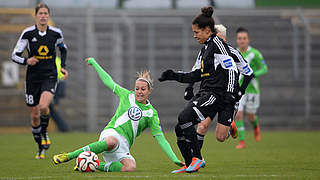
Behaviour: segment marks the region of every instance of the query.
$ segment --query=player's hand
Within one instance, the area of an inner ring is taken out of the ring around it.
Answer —
[[[185,163],[179,160],[177,161],[174,162],[174,163],[179,166],[181,167],[185,166]]]
[[[29,66],[33,66],[39,62],[39,60],[33,57],[29,58],[28,58],[26,62],[26,64],[31,65]]]
[[[95,62],[97,61],[92,57],[88,57],[90,58],[86,58],[85,61],[86,61],[88,65],[93,65],[94,61]]]
[[[194,97],[193,88],[192,86],[188,86],[185,90],[184,99],[188,101],[192,99]]]
[[[177,75],[176,74],[173,70],[169,69],[170,70],[167,70],[162,73],[160,78],[158,79],[160,82],[168,80],[175,80],[177,79]]]
[[[61,71],[64,75],[63,80],[66,80],[68,77],[68,72],[65,68],[61,68]]]

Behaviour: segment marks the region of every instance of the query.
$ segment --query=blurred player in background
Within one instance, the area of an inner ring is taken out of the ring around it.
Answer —
[[[256,114],[260,104],[260,92],[259,77],[267,73],[268,69],[263,57],[261,53],[256,49],[250,46],[249,45],[250,41],[249,32],[247,29],[241,27],[236,31],[237,35],[237,41],[238,49],[242,55],[248,62],[253,71],[254,77],[249,84],[245,91],[245,95],[241,99],[239,104],[239,108],[238,112],[236,116],[236,124],[238,128],[239,132],[239,143],[236,148],[241,149],[246,147],[244,139],[245,139],[245,132],[243,118],[243,113],[245,109],[248,120],[249,120],[252,125],[254,129],[254,137],[256,142],[261,140],[260,128],[258,120],[258,116]],[[243,81],[243,77],[240,77],[240,85]]]
[[[243,75],[244,79],[244,83],[240,86],[238,95],[237,96],[237,101],[239,101],[241,97],[244,93],[250,81],[253,77],[253,72],[248,63],[241,55],[238,51],[233,48],[234,47],[228,46],[231,50],[231,54],[237,66],[239,72]],[[197,127],[197,135],[199,143],[200,149],[202,148],[205,134],[207,133],[211,123],[212,119],[208,116],[207,118],[199,123]],[[217,36],[227,42],[227,29],[224,25],[220,24],[219,25],[215,25],[215,29],[217,33]],[[185,94],[184,98],[189,101],[190,99],[194,97],[193,90],[193,83],[191,83],[185,90]],[[233,120],[232,125],[233,131],[230,131],[230,135],[234,138],[238,138],[238,131],[236,126]],[[233,113],[237,113],[237,111],[238,103],[237,103],[234,110],[235,112]],[[224,141],[219,141],[222,142]]]
[[[40,3],[35,7],[35,16],[36,24],[25,29],[22,33],[18,41],[12,54],[12,60],[17,63],[24,65],[27,65],[27,69],[25,87],[25,93],[26,103],[30,110],[33,137],[38,145],[38,151],[36,155],[36,159],[43,159],[45,156],[45,150],[49,148],[51,142],[48,136],[47,129],[49,121],[50,115],[49,105],[55,93],[57,81],[57,69],[55,61],[56,57],[56,48],[58,47],[61,53],[61,71],[64,75],[64,79],[67,79],[68,73],[65,67],[67,52],[67,48],[63,41],[62,31],[60,29],[47,25],[50,17],[50,9],[46,4]],[[25,49],[27,49],[28,57],[21,57]]]
[[[98,141],[72,152],[55,155],[53,158],[55,164],[66,162],[72,159],[77,158],[79,154],[85,151],[91,151],[97,154],[102,153],[105,162],[100,162],[98,169],[102,171],[110,172],[131,171],[136,171],[136,161],[130,153],[130,150],[136,137],[147,128],[150,128],[150,130],[162,149],[171,160],[171,161],[179,166],[184,166],[184,163],[177,158],[170,145],[165,138],[160,125],[158,114],[149,101],[148,98],[152,91],[152,81],[149,72],[140,73],[135,83],[134,91],[130,91],[122,87],[114,82],[109,74],[103,70],[101,66],[96,62],[94,58],[89,58],[85,61],[96,70],[100,78],[109,89],[119,97],[120,101],[114,116],[101,133]]]
[[[192,29],[194,37],[203,46],[199,53],[194,67],[191,72],[175,72],[169,69],[162,73],[158,81],[174,80],[183,83],[193,83],[201,81],[200,90],[185,107],[178,117],[178,123],[175,129],[178,146],[186,162],[186,166],[171,173],[189,172],[189,173],[198,171],[200,168],[205,166],[205,162],[202,158],[196,131],[194,126],[209,117],[212,119],[218,114],[218,121],[216,129],[216,138],[221,142],[226,139],[232,126],[231,126],[234,113],[234,106],[236,102],[236,97],[239,90],[238,77],[238,71],[235,63],[232,57],[231,49],[223,40],[216,36],[215,23],[212,17],[213,11],[213,7],[206,7],[201,9],[202,13],[196,16],[192,22]]]

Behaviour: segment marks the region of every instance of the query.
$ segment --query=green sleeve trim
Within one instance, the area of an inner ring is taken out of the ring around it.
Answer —
[[[175,162],[179,162],[178,158],[176,156],[167,140],[165,138],[163,134],[161,135],[159,135],[155,136],[155,138],[162,149],[170,159],[171,161]]]
[[[90,58],[88,61],[88,64],[92,66],[96,71],[98,74],[98,75],[106,87],[107,87],[113,92],[114,92],[117,84],[116,84],[108,73],[98,64],[94,58]]]

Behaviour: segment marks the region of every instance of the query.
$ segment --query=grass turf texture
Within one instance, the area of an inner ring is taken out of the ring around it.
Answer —
[[[252,132],[247,132],[247,148],[240,150],[234,149],[238,141],[231,139],[224,143],[220,143],[216,141],[214,132],[209,133],[206,137],[203,152],[203,156],[207,163],[207,167],[203,169],[198,173],[188,174],[170,174],[171,171],[178,168],[166,156],[161,150],[159,146],[150,133],[143,133],[136,141],[132,149],[132,153],[137,162],[137,172],[127,173],[108,173],[99,171],[92,173],[82,173],[73,171],[75,160],[59,165],[54,165],[51,159],[54,154],[73,150],[94,141],[98,138],[98,134],[79,133],[51,134],[52,145],[46,154],[46,159],[42,160],[38,160],[34,159],[36,150],[36,146],[32,138],[31,133],[27,134],[0,134],[1,149],[0,158],[0,179],[89,179],[105,179],[105,178],[118,179],[226,179],[320,179],[320,132],[293,132],[262,132],[262,141],[258,143],[254,142]],[[179,152],[175,143],[175,137],[173,133],[167,133],[166,136],[176,153],[181,157]],[[98,159],[102,160],[101,155]]]

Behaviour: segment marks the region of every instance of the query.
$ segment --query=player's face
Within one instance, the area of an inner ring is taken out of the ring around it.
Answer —
[[[248,48],[250,40],[249,39],[248,33],[244,32],[241,32],[237,33],[237,44],[239,48],[244,49]]]
[[[50,15],[47,8],[40,8],[35,17],[36,19],[37,24],[40,25],[47,25],[48,23],[49,17]]]
[[[150,95],[152,91],[149,87],[147,83],[147,82],[141,80],[137,80],[139,81],[136,81],[135,86],[135,94],[137,101],[141,103],[146,104],[146,100],[147,100],[149,95]]]
[[[199,42],[197,43],[203,44],[205,43],[208,38],[209,38],[212,33],[210,29],[208,28],[210,27],[203,28],[205,29],[201,29],[197,26],[199,25],[194,24],[192,25],[193,37]]]

